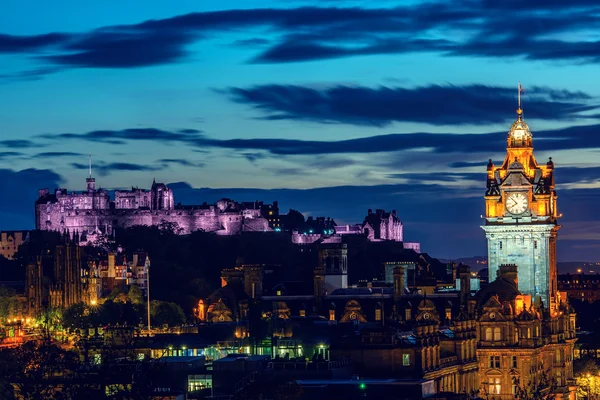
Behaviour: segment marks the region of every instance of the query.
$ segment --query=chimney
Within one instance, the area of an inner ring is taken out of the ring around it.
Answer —
[[[471,290],[470,279],[471,281],[471,275],[470,266],[462,264],[458,265],[458,276],[460,284],[460,293],[461,303],[465,302],[469,299]]]
[[[515,287],[518,287],[518,281],[517,264],[502,264],[497,271],[497,278],[503,278],[509,281],[515,285]]]
[[[317,300],[320,300],[323,295],[325,291],[324,276],[324,268],[320,266],[314,269],[314,295]]]
[[[245,292],[252,298],[258,298],[262,297],[263,287],[264,270],[262,266],[253,266],[243,265],[243,275]]]
[[[404,266],[396,266],[393,270],[394,295],[394,300],[397,301],[404,295],[405,291],[405,271]]]

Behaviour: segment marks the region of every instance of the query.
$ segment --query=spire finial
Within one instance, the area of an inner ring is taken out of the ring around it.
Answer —
[[[521,100],[521,93],[523,90],[519,80],[518,85],[518,106],[517,113],[520,117],[522,115]]]
[[[92,178],[92,157],[90,152],[88,156],[89,158],[89,178]]]

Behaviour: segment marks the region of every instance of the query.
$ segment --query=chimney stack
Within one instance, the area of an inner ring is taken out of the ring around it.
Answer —
[[[502,264],[497,271],[497,278],[503,278],[509,281],[515,285],[515,287],[518,287],[518,276],[517,269],[518,269],[516,264]]]
[[[393,270],[394,294],[394,300],[397,301],[404,295],[405,291],[405,271],[404,266],[396,266]]]
[[[465,303],[469,299],[471,290],[470,279],[471,281],[471,275],[470,266],[462,264],[458,265],[458,275],[460,282],[460,293],[461,303]]]

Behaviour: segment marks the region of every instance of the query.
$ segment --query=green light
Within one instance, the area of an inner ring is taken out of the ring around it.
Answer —
[[[359,387],[361,390],[365,390],[366,388],[366,384],[364,383],[360,383]]]

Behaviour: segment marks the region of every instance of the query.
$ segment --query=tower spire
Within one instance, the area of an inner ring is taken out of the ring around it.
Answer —
[[[518,85],[518,106],[517,113],[520,117],[522,115],[523,111],[521,107],[521,93],[523,90],[519,80]]]
[[[90,152],[89,155],[89,178],[92,178],[92,157]]]

